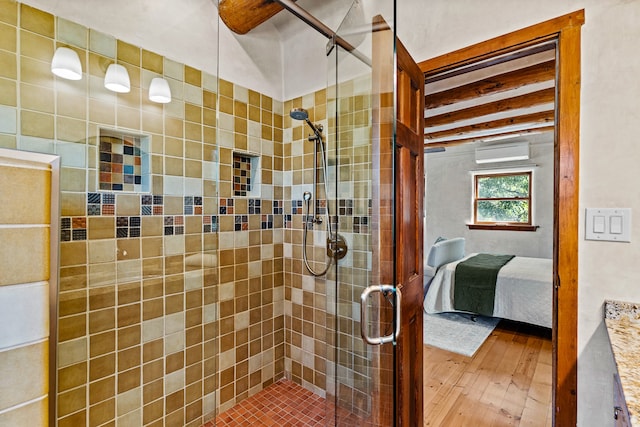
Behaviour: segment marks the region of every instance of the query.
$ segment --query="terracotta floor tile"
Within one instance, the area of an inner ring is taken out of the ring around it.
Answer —
[[[336,412],[333,404],[305,389],[301,386],[291,381],[284,379],[275,383],[253,396],[248,398],[221,414],[213,421],[207,422],[203,427],[249,426],[254,427],[299,427],[332,425]],[[362,420],[346,411],[338,409],[338,417],[342,426],[342,420],[346,421],[344,425],[361,425]],[[330,422],[325,424],[325,420]]]

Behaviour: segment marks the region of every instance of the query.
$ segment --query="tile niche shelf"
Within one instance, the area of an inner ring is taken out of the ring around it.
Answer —
[[[260,195],[260,156],[252,154],[239,152],[233,152],[233,193],[235,197],[245,197],[258,198]]]
[[[150,176],[149,136],[139,135],[107,129],[100,129],[99,136],[99,162],[98,187],[100,191],[143,193],[150,192]]]

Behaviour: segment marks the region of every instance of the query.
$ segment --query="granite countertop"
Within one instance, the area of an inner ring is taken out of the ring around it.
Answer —
[[[638,350],[640,346],[640,304],[612,301],[605,301],[605,321],[619,375],[632,425],[640,426],[640,354]]]

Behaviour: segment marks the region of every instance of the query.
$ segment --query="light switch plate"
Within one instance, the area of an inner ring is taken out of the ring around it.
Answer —
[[[586,208],[585,240],[592,240],[609,241],[620,242],[630,242],[631,226],[631,208]]]

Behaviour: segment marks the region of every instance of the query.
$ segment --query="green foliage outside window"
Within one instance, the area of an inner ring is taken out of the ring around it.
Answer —
[[[475,223],[515,223],[530,224],[530,206],[531,172],[526,173],[491,175],[476,175],[476,198],[475,202],[476,212]]]

